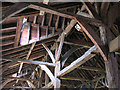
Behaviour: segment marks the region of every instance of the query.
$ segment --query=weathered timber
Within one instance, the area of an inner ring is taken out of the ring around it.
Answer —
[[[57,53],[56,57],[56,61],[58,61],[59,60],[62,49],[63,43],[64,43],[65,33],[62,33],[61,36],[60,42]]]
[[[118,51],[120,48],[120,35],[117,37],[109,43],[109,51],[112,52]]]
[[[17,22],[16,35],[14,40],[15,44],[14,42],[14,47],[17,47],[19,44],[20,36],[22,27],[23,19],[24,18],[20,18],[20,20],[19,18]]]
[[[0,22],[1,23],[4,21],[8,18],[9,18],[14,15],[28,8],[29,4],[25,3],[16,3],[16,4],[10,7],[2,12],[2,20]]]
[[[2,54],[3,56],[6,55],[20,51],[24,50],[29,48],[31,46],[25,45],[24,46],[20,46],[8,49],[4,50],[2,50]],[[37,46],[42,44],[40,43],[44,43],[52,41],[50,40],[54,41],[56,37],[57,36],[61,33],[57,33],[51,36],[36,42],[39,43],[35,45]],[[10,51],[13,50],[12,52]],[[48,39],[49,39],[49,40],[48,41]],[[29,45],[30,45],[30,44],[29,43]],[[16,51],[16,49],[17,49],[17,50]]]
[[[0,37],[0,39],[3,39],[1,40],[6,39],[13,38],[17,35],[14,34],[12,35],[8,35]]]
[[[31,47],[26,57],[26,60],[28,60],[34,47],[36,43],[37,42],[34,42]],[[18,73],[20,73],[22,69],[23,63],[23,61],[20,65],[20,67]]]
[[[102,2],[101,9],[101,16],[103,19],[104,20],[107,15],[108,7],[109,9],[110,2]]]
[[[83,66],[85,67],[78,67],[78,69],[88,70],[93,71],[101,72],[105,73],[105,70],[101,68],[93,67],[87,66]]]
[[[84,48],[82,47],[78,47],[80,46],[76,47],[73,47],[66,52],[62,57],[61,59],[62,61],[62,67],[63,67],[69,56],[74,52],[79,49]]]
[[[88,79],[81,78],[73,77],[60,77],[60,79],[64,80],[68,80],[81,81],[91,81]]]
[[[32,81],[40,81],[36,79],[23,78],[15,77],[6,77],[6,79],[13,79],[17,80],[18,78],[18,80],[27,81],[27,80]]]
[[[78,21],[78,22],[82,28],[83,30],[91,40],[97,48],[100,53],[105,61],[107,61],[107,58],[105,50],[106,51],[105,47],[103,47],[103,43],[100,39],[95,33],[93,30],[88,24],[81,20]]]
[[[12,81],[12,79],[7,79],[5,82],[0,85],[0,89],[1,89],[8,83]]]
[[[46,5],[41,4],[37,4],[36,3],[29,5],[29,8],[32,8],[38,10],[42,10],[48,13],[54,14],[64,17],[72,19],[75,19],[77,17],[78,18],[86,21],[93,24],[93,23],[96,24],[101,25],[102,24],[101,21],[94,19],[84,17],[79,15],[73,14],[67,12],[63,12],[55,9]]]
[[[10,58],[6,59],[8,58],[0,58],[0,60],[2,60],[11,61],[15,63],[16,62],[21,62],[30,64],[34,64],[39,65],[40,64],[41,65],[45,65],[54,67],[55,65],[56,64],[46,62],[38,61],[25,60],[20,59],[16,58],[12,59],[14,58],[8,59]]]
[[[71,63],[70,65],[66,67],[58,73],[58,77],[61,76],[62,76],[70,72],[78,67],[82,64],[89,60],[90,59],[96,55],[94,54],[92,54],[90,53],[96,50],[96,47],[94,46],[92,47],[86,52],[84,53],[86,54],[84,54],[79,58]]]
[[[0,32],[3,33],[11,32],[16,30],[16,27],[11,27],[2,29],[1,30]]]
[[[71,39],[67,39],[69,40],[65,40],[64,43],[67,44],[76,46],[80,46],[85,48],[89,48],[94,45],[93,44],[92,42],[88,42],[83,40]]]
[[[84,6],[85,5],[87,10],[91,16],[96,18],[99,19],[100,19],[100,18],[95,9],[89,1],[87,0],[89,2],[83,2]],[[82,0],[82,1],[83,1],[84,0]]]
[[[44,88],[49,88],[53,86],[53,84],[54,83],[50,82],[49,83],[41,88],[41,90]]]
[[[73,27],[77,22],[75,20],[71,20],[70,24],[67,26],[63,32],[63,33],[67,34],[65,35],[67,36]],[[57,40],[57,42],[59,42],[61,37],[61,35]],[[76,13],[79,14],[79,12]]]
[[[51,80],[54,86],[55,86],[55,82],[56,80],[51,71],[44,65],[38,65],[40,66],[42,70],[44,70]]]
[[[53,63],[55,63],[55,59],[54,56],[50,50],[46,45],[47,44],[42,44],[43,46],[46,50],[51,58]]]

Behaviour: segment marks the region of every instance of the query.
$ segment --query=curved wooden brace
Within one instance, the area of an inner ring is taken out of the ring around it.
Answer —
[[[74,47],[73,47],[64,54],[61,59],[62,61],[62,67],[63,67],[68,58],[72,53],[81,48],[84,48],[82,47],[78,47],[80,46],[76,47],[78,46]]]
[[[47,66],[43,65],[38,65],[40,66],[42,70],[44,70],[51,80],[54,86],[56,85],[56,79],[53,75],[51,71],[49,70]]]
[[[77,19],[77,21],[82,28],[83,30],[86,34],[91,40],[97,48],[104,60],[107,61],[107,57],[106,52],[107,51],[104,46],[103,42],[101,40],[96,34],[92,28],[85,22],[79,19],[78,21]]]
[[[55,59],[54,56],[51,51],[46,45],[47,44],[42,43],[44,44],[42,44],[44,48],[45,48],[49,55],[52,60],[53,63],[55,63]]]

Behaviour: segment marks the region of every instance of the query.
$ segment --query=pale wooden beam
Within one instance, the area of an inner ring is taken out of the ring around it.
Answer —
[[[49,88],[53,86],[53,84],[54,83],[50,82],[49,83],[41,88],[41,90],[44,88]]]
[[[120,48],[120,35],[117,37],[109,43],[109,51],[112,52],[118,51]]]
[[[71,63],[70,65],[66,67],[58,73],[58,77],[61,76],[62,76],[70,72],[78,67],[82,64],[89,60],[90,59],[96,55],[94,54],[92,54],[90,53],[96,50],[96,47],[94,46],[92,47],[79,58]]]
[[[55,84],[54,89],[56,90],[56,88],[60,88],[61,82],[57,77],[57,75],[60,71],[60,61],[59,60],[61,53],[64,41],[65,35],[64,31],[61,35],[59,47],[58,48],[58,43],[56,43],[56,49],[55,56],[56,62],[55,71],[54,72],[56,81]]]
[[[78,47],[80,46],[76,47],[73,47],[66,52],[62,57],[61,59],[62,61],[62,67],[63,67],[69,56],[74,52],[79,49],[84,48],[82,47]]]
[[[42,43],[44,44],[42,44],[43,46],[46,50],[51,58],[53,63],[55,63],[55,59],[52,53],[48,47],[47,48],[46,44]]]
[[[65,33],[62,33],[61,36],[60,42],[57,53],[56,57],[56,61],[58,61],[59,60],[62,49],[64,41],[65,35]]]
[[[75,20],[71,20],[70,24],[67,26],[63,32],[64,34],[65,32],[66,36],[68,35],[73,27],[77,22]],[[61,35],[57,40],[57,42],[59,42],[61,37]],[[79,14],[79,12],[76,13]]]
[[[52,63],[48,63],[48,62],[42,62],[42,61],[31,61],[31,60],[22,60],[22,59],[14,58],[14,59],[12,58],[11,59],[5,59],[5,58],[2,58],[2,59],[0,58],[0,60],[13,61],[11,63],[13,63],[12,66],[14,63],[16,63],[16,62],[23,62],[23,63],[28,63],[28,64],[35,64],[35,65],[39,65],[40,64],[40,65],[47,65],[47,66],[52,66],[52,67],[55,67],[55,64]],[[11,66],[9,65],[9,66]],[[9,64],[10,64],[10,63]],[[7,68],[8,68],[8,67]]]
[[[38,84],[38,88],[42,87],[42,75],[43,71],[44,70],[40,69],[39,80],[40,80]],[[53,51],[55,48],[55,44],[52,45],[54,46],[50,46],[52,47],[49,49]],[[48,54],[47,52],[46,57],[45,55],[42,61],[46,61]],[[45,72],[45,74],[46,74],[46,73]],[[48,75],[47,74],[47,76],[48,76]],[[52,85],[53,85],[53,84],[52,83]],[[47,85],[46,84],[46,86],[47,86]]]
[[[44,70],[51,80],[54,86],[55,86],[56,79],[53,75],[51,71],[44,65],[38,65],[40,66],[42,70]]]

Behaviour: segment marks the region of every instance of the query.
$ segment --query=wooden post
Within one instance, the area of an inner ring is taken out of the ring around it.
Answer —
[[[20,38],[21,30],[22,28],[23,18],[19,18],[21,19],[18,19],[17,24],[16,33],[15,40],[14,47],[18,47]]]
[[[119,81],[118,74],[118,65],[117,60],[114,53],[110,53],[109,50],[109,48],[107,52],[108,57],[106,61],[105,61],[106,75],[108,83],[109,89],[116,88],[118,88],[118,79]],[[103,43],[105,44],[103,45],[108,45],[108,43],[112,40],[111,33],[110,29],[109,28],[101,27],[103,28],[99,28],[101,33],[100,33],[102,38],[101,38]],[[108,31],[107,33],[105,32]],[[106,34],[108,35],[105,35]]]

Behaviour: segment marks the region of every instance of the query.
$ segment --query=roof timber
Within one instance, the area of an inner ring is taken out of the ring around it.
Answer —
[[[1,23],[7,19],[8,18],[26,9],[27,9],[29,4],[25,3],[26,4],[17,3],[16,4],[10,7],[2,12],[2,21],[0,21],[0,23]],[[17,8],[16,9],[16,7],[17,7]]]
[[[74,24],[79,23],[83,30],[81,31],[85,33],[86,33],[89,38],[90,38],[92,42],[86,42],[82,43],[81,40],[74,40],[72,39],[71,41],[69,40],[62,42],[63,45],[63,43],[70,44],[68,45],[65,45],[65,50],[62,50],[63,47],[61,45],[60,51],[61,49],[63,53],[59,53],[62,55],[59,55],[60,61],[62,57],[63,56],[65,56],[61,54],[66,53],[70,54],[73,53],[75,51],[74,48],[74,47],[71,49],[69,50],[73,51],[73,52],[67,51],[69,52],[66,52],[66,50],[70,49],[68,48],[73,46],[68,46],[71,45],[73,45],[75,41],[75,45],[78,45],[78,47],[81,47],[85,49],[81,49],[78,51],[76,51],[75,56],[71,57],[71,60],[75,60],[73,59],[77,57],[82,54],[83,54],[82,56],[86,55],[82,53],[87,50],[86,49],[86,48],[90,48],[91,50],[91,46],[95,45],[98,50],[105,60],[106,57],[104,47],[104,45],[98,34],[99,33],[97,29],[97,32],[97,35],[93,28],[94,26],[88,25],[92,23],[92,22],[88,20],[88,18],[92,18],[89,20],[97,20],[94,14],[94,10],[93,12],[92,7],[95,10],[93,7],[94,4],[89,3],[89,6],[87,3],[86,6],[88,11],[90,15],[95,17],[95,18],[88,17],[87,20],[83,19],[80,19],[82,15],[81,13],[80,17],[79,19],[77,15],[70,13],[65,13],[67,12],[57,10],[45,5],[33,3],[29,3],[29,6],[33,6],[37,7],[37,6],[43,9],[47,9],[49,14],[49,10],[51,10],[53,10],[51,15],[55,14],[57,21],[56,23],[59,23],[55,26],[59,28],[58,24],[61,22],[62,24],[61,18],[64,18],[64,22],[65,26],[65,27],[71,25],[68,22],[70,21],[70,18],[69,20],[65,20],[69,18],[61,17],[60,15],[65,15],[66,14],[70,17],[74,17],[72,18],[75,22],[76,23]],[[90,59],[96,55],[97,53],[91,52],[93,53],[87,54],[89,55],[82,60],[84,61],[79,63],[79,62],[75,65],[73,65],[73,68],[73,69],[78,68],[77,70],[80,69],[84,69],[82,70],[78,70],[81,72],[77,73],[76,72],[76,77],[78,73],[81,77],[85,78],[89,78],[87,77],[95,78],[93,77],[97,75],[96,74],[104,73],[105,71],[106,70],[102,69],[104,67],[101,56],[100,57],[98,55],[91,61],[85,62],[89,59]],[[14,56],[18,58],[26,58],[24,57],[26,56],[31,44],[27,44],[29,45],[24,46],[28,48],[26,50],[23,45],[22,47],[18,48],[14,47],[15,49],[12,50],[12,48],[8,46],[2,50],[1,49],[1,53],[3,51],[4,56],[8,56],[10,57],[12,55],[14,58]],[[35,50],[34,48],[33,51],[31,58],[34,59],[39,60],[37,59],[43,60],[43,58],[41,58],[38,56],[42,54],[40,53],[44,53],[43,57],[44,55],[45,57],[45,51],[43,50],[42,43],[46,43],[46,47],[48,47],[54,42],[56,38],[52,41],[53,40],[49,41],[52,43],[41,42],[37,42],[35,46]],[[67,74],[68,73],[73,70],[70,70],[69,67],[72,66],[71,64],[76,64],[74,62],[78,62],[76,60],[75,61],[71,63],[70,65],[66,67],[62,70],[60,71],[58,63],[56,61],[55,70],[53,71],[59,71],[58,72],[58,76],[63,70],[67,69],[63,75]],[[40,82],[36,83],[37,82],[31,83],[35,84],[35,87],[41,87],[40,83],[41,84],[42,84],[44,80],[41,79],[44,76],[40,77]],[[73,32],[71,36],[76,36],[73,38],[77,39],[81,39],[83,36],[79,34],[81,36],[77,36],[79,35],[75,33],[77,32]],[[34,64],[31,66],[35,66],[37,69],[36,70],[38,74],[39,75],[41,76],[42,75],[44,74],[39,73],[40,68],[37,68],[36,66],[38,65]],[[35,74],[31,73],[33,74],[29,75],[25,77],[30,78],[28,77],[35,79]],[[58,50],[58,42],[56,42],[56,47],[55,58],[57,54]],[[92,65],[92,64],[96,65],[100,65],[98,66],[102,68],[99,68],[89,67],[89,66],[93,66]],[[58,78],[58,83],[59,83],[58,85],[56,80],[55,83],[54,81],[54,86],[59,85],[60,85],[60,80]],[[85,65],[84,66],[84,67],[79,67],[80,63],[85,63]],[[11,62],[3,62],[4,66]],[[44,84],[47,86],[52,85],[53,83],[48,83],[48,85]],[[104,26],[101,21],[101,24],[97,24],[97,26],[102,25]],[[65,59],[69,57],[69,55],[65,55],[67,56],[63,58]],[[25,54],[26,55],[23,55],[24,53],[20,53],[23,51],[21,50],[25,51]],[[54,77],[52,78],[56,78],[56,76],[55,76],[57,73],[55,72],[55,73]],[[54,22],[52,20],[52,16],[51,19],[50,23]],[[71,31],[71,30],[74,25],[73,25],[68,32]],[[90,72],[93,71],[100,71],[100,73],[98,72]],[[48,35],[48,32],[46,32],[46,35]],[[49,18],[49,16],[48,14],[48,17],[44,17],[47,18]],[[9,54],[5,54],[7,53],[7,50]],[[95,62],[97,64],[94,64],[94,60]],[[39,80],[39,77],[38,75],[37,77]],[[109,4],[108,7],[105,9],[109,8]],[[102,70],[104,71],[102,73],[101,69]],[[59,15],[56,14],[58,12]],[[50,20],[46,20],[44,21],[48,21]],[[95,21],[94,23],[93,21],[94,25],[95,25]],[[95,27],[95,31],[97,28]],[[51,39],[47,39],[48,41]],[[23,47],[25,49],[23,49],[21,48]],[[20,56],[16,56],[20,54]],[[98,62],[98,58],[100,59]],[[18,85],[20,84],[16,84],[14,85]],[[100,12],[96,12],[99,13],[100,15]],[[61,38],[61,34],[60,37],[58,38]],[[15,50],[20,49],[17,51]],[[86,64],[88,67],[85,66]],[[47,27],[51,25],[46,26]],[[62,28],[64,26],[63,24]],[[4,33],[5,35],[7,34],[5,33]],[[6,75],[8,73],[7,71]],[[82,82],[81,82],[81,83],[85,84]],[[64,32],[64,27],[63,30]],[[90,40],[85,40],[88,41]],[[75,82],[77,81],[72,81]],[[25,86],[26,87],[27,83]],[[83,17],[85,17],[84,15]],[[45,24],[47,24],[46,22]],[[11,54],[9,53],[13,53]],[[18,61],[17,63],[19,63]],[[100,63],[102,62],[102,64]],[[52,62],[51,64],[53,64]],[[22,86],[24,86],[23,84]],[[111,4],[110,5],[111,7]],[[32,23],[32,20],[31,21]],[[61,25],[60,26],[61,28]],[[80,44],[81,43],[83,44]],[[48,44],[50,45],[47,45]],[[54,47],[55,49],[55,46]],[[7,49],[8,48],[10,49]],[[14,54],[16,55],[13,55]],[[59,68],[56,68],[57,67]],[[27,71],[27,68],[26,69]],[[51,71],[51,68],[50,69]],[[92,71],[89,71],[90,70]]]
[[[94,54],[92,54],[90,53],[96,50],[96,47],[94,46],[92,47],[86,52],[85,53],[85,54],[81,56],[81,57],[74,61],[68,66],[66,67],[58,73],[58,77],[62,76],[68,73],[76,68],[90,59],[96,55]]]
[[[12,61],[13,63],[20,62],[31,64],[33,64],[40,65],[38,64],[43,65],[45,65],[54,67],[55,65],[56,64],[45,62],[37,61],[25,60],[15,58],[13,59],[14,58],[8,59],[10,58],[7,59],[3,58],[0,60]],[[2,71],[4,71],[3,69]],[[12,63],[11,62],[11,64],[12,64]],[[10,66],[10,65],[9,64],[9,66]],[[8,68],[8,67],[7,66],[7,68]]]
[[[109,43],[109,51],[112,52],[118,51],[120,48],[120,35],[117,37]]]
[[[47,6],[49,5],[37,4],[32,4],[28,7],[31,8],[38,10],[42,10],[48,13],[54,14],[57,15],[68,18],[76,20],[76,18],[78,18],[86,21],[87,22],[97,25],[104,25],[101,23],[102,22],[96,19],[93,19],[79,15],[73,14],[66,12],[60,11],[51,7]]]
[[[11,8],[9,10],[9,15],[7,10],[5,10],[5,13],[4,11],[2,17],[5,17],[3,19],[0,23],[1,23],[7,19],[8,18],[16,14],[21,11],[22,11],[27,8],[30,7],[28,8],[32,8],[38,10],[42,10],[48,13],[56,14],[57,15],[68,18],[72,19],[76,19],[76,17],[80,19],[84,20],[93,24],[97,24],[95,25],[99,24],[97,25],[102,25],[101,21],[98,20],[85,17],[84,17],[80,15],[73,14],[65,12],[60,11],[48,6],[49,5],[38,4],[34,3],[30,4],[22,3],[17,3],[13,6],[11,6]],[[24,5],[22,6],[17,10],[14,11],[14,7],[17,6],[17,7],[21,5],[20,4]]]

